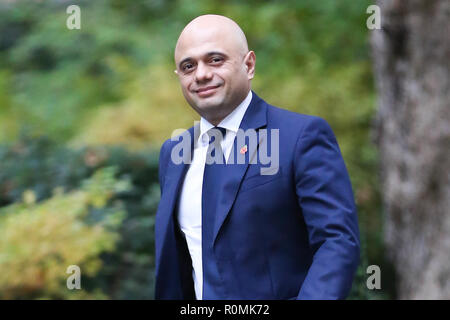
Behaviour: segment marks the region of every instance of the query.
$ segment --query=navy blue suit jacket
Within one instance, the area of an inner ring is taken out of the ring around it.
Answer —
[[[348,295],[359,260],[360,247],[357,217],[351,184],[338,144],[332,131],[326,121],[318,117],[299,114],[269,105],[253,92],[253,97],[241,123],[240,129],[279,129],[279,170],[274,175],[260,175],[261,164],[251,163],[227,165],[227,173],[222,182],[214,226],[213,248],[218,269],[217,290],[220,294],[204,296],[203,299],[343,299]],[[161,198],[156,216],[155,227],[156,261],[155,299],[195,299],[192,275],[192,264],[184,238],[179,228],[176,216],[178,200],[184,176],[189,164],[175,164],[171,159],[171,150],[179,142],[169,139],[163,145],[160,152],[159,177],[161,188]],[[188,131],[193,146],[194,131],[192,126]],[[239,149],[235,138],[234,149]]]

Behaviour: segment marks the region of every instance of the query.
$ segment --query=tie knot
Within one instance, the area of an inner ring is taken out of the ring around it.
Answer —
[[[214,141],[220,141],[224,139],[226,134],[226,129],[222,127],[213,127],[207,131],[207,135],[209,136],[209,143],[211,143]]]

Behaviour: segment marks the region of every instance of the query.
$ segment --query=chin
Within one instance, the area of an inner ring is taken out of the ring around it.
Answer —
[[[215,97],[214,96],[210,97],[202,99],[197,99],[194,102],[199,109],[204,110],[213,110],[221,107],[223,102],[219,97]]]

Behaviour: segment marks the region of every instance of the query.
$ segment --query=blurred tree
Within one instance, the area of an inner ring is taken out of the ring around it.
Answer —
[[[399,299],[450,299],[450,171],[450,72],[449,68],[450,54],[449,28],[450,14],[450,0],[378,0],[378,4],[381,8],[382,29],[374,31],[372,35],[377,85],[380,97],[377,121],[377,137],[381,155],[381,171],[383,196],[386,212],[386,241],[397,272]]]

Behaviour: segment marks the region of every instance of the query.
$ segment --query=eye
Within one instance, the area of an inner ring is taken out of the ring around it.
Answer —
[[[210,61],[213,63],[219,63],[223,61],[224,59],[222,57],[218,56],[213,56],[215,57],[212,57]]]
[[[182,70],[185,72],[188,72],[192,70],[194,66],[192,63],[186,63],[182,66]]]

